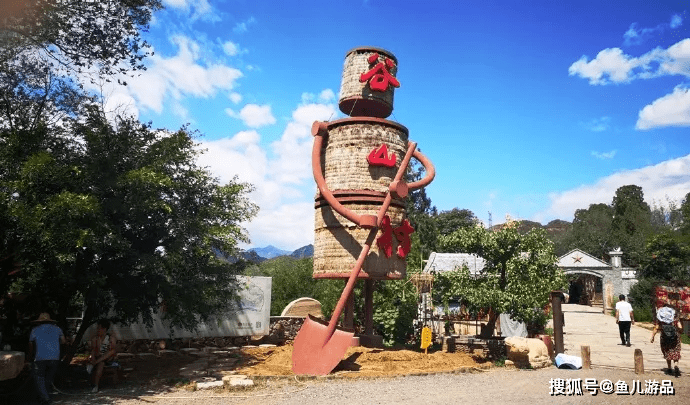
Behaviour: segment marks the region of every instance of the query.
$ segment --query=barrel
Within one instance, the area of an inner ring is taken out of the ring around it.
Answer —
[[[340,203],[357,214],[376,215],[406,153],[408,142],[408,129],[395,122],[373,117],[351,117],[328,123],[328,133],[321,151],[321,163],[326,185]],[[348,278],[371,230],[362,228],[334,211],[318,192],[315,199],[314,278]],[[405,277],[406,265],[405,259],[396,255],[397,240],[393,237],[393,254],[388,258],[374,243],[364,263],[358,278],[385,279],[400,279]],[[389,154],[396,155],[396,164],[391,167],[371,165],[367,159],[371,152],[385,144]],[[387,212],[393,228],[401,225],[406,218],[404,201],[394,198]]]
[[[397,74],[397,60],[393,54],[385,49],[370,47],[358,47],[347,52],[345,59],[342,77],[339,100],[339,108],[345,114],[353,117],[358,116],[367,116],[381,118],[387,118],[393,111],[393,96],[395,86],[390,82],[384,91],[372,89],[372,80],[361,81],[362,75],[374,69],[381,63],[386,64],[386,59],[390,59],[392,67],[386,66],[386,70],[394,79]],[[375,53],[379,55],[374,62],[369,61]]]

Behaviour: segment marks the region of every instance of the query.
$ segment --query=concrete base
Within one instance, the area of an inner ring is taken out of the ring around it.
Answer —
[[[357,336],[353,336],[351,340],[351,347],[356,347],[360,346],[360,338]]]
[[[384,348],[383,341],[383,337],[379,335],[367,335],[361,334],[357,336],[361,346],[369,348]]]

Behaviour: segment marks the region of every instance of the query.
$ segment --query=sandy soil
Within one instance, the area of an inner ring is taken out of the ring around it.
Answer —
[[[484,361],[464,353],[447,353],[440,351],[425,353],[408,350],[374,349],[359,347],[349,348],[344,358],[333,372],[337,374],[343,374],[348,377],[364,377],[397,376],[433,372],[442,372],[452,371],[465,367],[475,367]],[[287,345],[270,349],[261,348],[242,350],[247,355],[251,357],[244,363],[248,365],[238,369],[237,373],[251,376],[262,375],[269,375],[282,376],[293,375],[291,368],[292,345]]]

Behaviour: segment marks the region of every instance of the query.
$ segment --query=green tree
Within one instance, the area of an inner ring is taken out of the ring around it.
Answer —
[[[449,235],[459,229],[464,228],[477,226],[479,221],[471,210],[465,209],[453,208],[452,210],[440,212],[435,218],[437,225],[439,235]]]
[[[409,268],[417,269],[421,266],[424,258],[428,256],[430,252],[436,250],[436,242],[438,233],[437,224],[434,218],[437,213],[436,207],[432,205],[431,199],[427,196],[425,187],[410,192],[409,196],[405,200],[406,208],[406,212],[411,225],[416,231],[410,235],[411,243],[411,249],[407,257],[407,263]],[[422,165],[415,160],[411,160],[411,164],[406,174],[406,181],[409,183],[420,180],[424,175],[424,170]]]
[[[575,211],[572,227],[566,237],[568,249],[579,248],[595,257],[602,258],[615,247],[612,244],[611,228],[613,219],[613,211],[611,207],[605,204],[591,204],[588,209],[579,209]]]
[[[413,322],[417,315],[417,304],[418,296],[416,291],[409,281],[409,276],[404,280],[376,281],[375,285],[374,302],[374,311],[373,318],[376,330],[384,339],[385,344],[391,346],[396,344],[406,344],[414,333],[414,326]]]
[[[612,202],[613,218],[611,224],[612,241],[623,250],[623,260],[629,265],[636,266],[641,263],[643,253],[647,237],[652,233],[651,216],[651,210],[648,204],[644,200],[643,192],[641,187],[634,185],[628,185],[618,188]]]
[[[530,322],[543,318],[543,308],[548,304],[550,291],[565,287],[565,276],[556,264],[557,259],[553,251],[553,244],[548,240],[544,231],[540,229],[535,229],[522,236],[517,229],[517,223],[492,232],[482,227],[461,228],[449,235],[439,237],[439,246],[446,252],[474,253],[485,259],[485,266],[479,275],[474,278],[466,268],[439,274],[435,283],[434,289],[440,292],[440,299],[447,305],[450,300],[458,300],[467,305],[470,310],[489,309],[493,310],[486,328],[481,334],[485,336],[493,333],[496,321],[500,313],[506,313],[520,321]]]
[[[106,120],[102,111],[91,106],[81,121],[74,121],[66,128],[45,128],[29,133],[5,130],[0,132],[3,157],[13,157],[0,161],[1,172],[10,174],[0,180],[0,199],[7,207],[5,219],[13,226],[3,237],[3,250],[8,250],[23,269],[10,280],[15,288],[32,295],[32,310],[49,307],[64,315],[84,307],[84,319],[76,337],[75,349],[86,328],[99,317],[114,313],[116,320],[126,322],[141,320],[151,323],[151,310],[161,309],[172,324],[192,328],[199,320],[221,311],[234,296],[233,268],[217,258],[213,250],[235,253],[239,241],[249,242],[240,224],[253,216],[258,208],[246,198],[251,186],[234,180],[223,186],[196,163],[197,153],[190,131],[185,128],[173,133],[154,129],[131,118],[121,118],[113,124]],[[23,149],[27,145],[34,145],[32,150]],[[59,148],[45,147],[54,144]]]
[[[690,279],[690,246],[680,241],[671,232],[654,235],[650,238],[646,245],[640,270],[637,275],[641,278],[649,278],[663,280],[686,280]]]
[[[160,0],[108,0],[94,1],[72,0],[34,0],[28,1],[3,2],[3,17],[0,21],[0,35],[2,50],[0,56],[2,63],[15,58],[22,53],[35,53],[43,62],[42,66],[50,64],[51,68],[70,73],[80,72],[95,68],[105,75],[110,75],[143,68],[142,60],[147,54],[148,44],[142,40],[140,32],[147,29],[153,12],[162,7]]]

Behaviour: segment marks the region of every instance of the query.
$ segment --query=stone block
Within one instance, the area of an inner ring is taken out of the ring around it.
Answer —
[[[14,351],[2,351],[0,354],[0,381],[12,379],[16,377],[20,374],[24,367],[25,360],[25,356],[24,352]]]
[[[200,351],[196,348],[182,348],[178,351],[183,354],[194,354]]]
[[[505,341],[507,352],[507,357],[518,367],[524,367],[541,368],[546,367],[552,364],[547,347],[542,340],[538,339],[525,338],[521,337],[507,337]]]
[[[148,360],[155,359],[157,356],[153,353],[139,353],[138,352],[137,357],[144,360]]]
[[[222,380],[225,384],[231,387],[240,387],[244,386],[245,387],[254,385],[253,380],[248,379],[246,375],[225,375]]]
[[[210,382],[197,382],[196,384],[196,388],[199,389],[207,389],[223,387],[225,382],[221,381],[212,381]]]
[[[217,347],[211,346],[207,346],[202,349],[202,350],[207,353],[211,353],[215,351],[217,351],[220,349]]]
[[[136,356],[134,354],[130,353],[118,353],[117,352],[116,357],[118,360],[125,360],[132,359]]]

